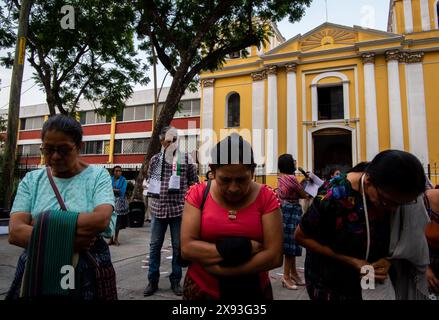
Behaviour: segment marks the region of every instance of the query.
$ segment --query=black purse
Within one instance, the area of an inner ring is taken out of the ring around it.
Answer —
[[[211,185],[211,181],[210,179],[207,183],[206,189],[204,191],[202,201],[200,208],[200,209],[201,214],[210,190]],[[177,262],[180,266],[184,268],[188,267],[191,263],[191,261],[183,259],[181,253],[181,247],[180,247],[178,255]]]

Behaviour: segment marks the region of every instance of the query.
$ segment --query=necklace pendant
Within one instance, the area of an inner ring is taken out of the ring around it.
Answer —
[[[236,218],[237,212],[233,210],[231,210],[228,212],[228,216],[229,220],[236,220]]]

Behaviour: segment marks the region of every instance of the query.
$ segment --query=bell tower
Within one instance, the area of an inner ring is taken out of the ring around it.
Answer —
[[[408,34],[426,32],[439,29],[439,0],[390,0],[389,14],[388,27],[388,31],[399,34]]]

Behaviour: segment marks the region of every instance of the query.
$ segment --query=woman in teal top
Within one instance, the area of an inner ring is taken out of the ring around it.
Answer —
[[[127,186],[127,181],[122,175],[122,168],[119,166],[115,166],[113,169],[113,175],[111,178],[115,200],[115,210],[117,214],[116,229],[114,238],[112,237],[108,245],[113,245],[119,246],[120,244],[118,238],[120,229],[125,229],[128,225],[128,202],[125,195]]]
[[[42,144],[41,149],[46,165],[50,166],[55,183],[68,211],[79,212],[76,227],[76,233],[73,245],[75,253],[79,253],[79,259],[76,269],[81,279],[77,296],[85,300],[94,299],[116,299],[115,276],[107,243],[103,240],[103,236],[110,237],[113,233],[116,217],[114,210],[114,199],[110,176],[107,170],[87,164],[79,159],[82,142],[82,127],[74,118],[62,115],[57,115],[50,118],[45,123],[42,130]],[[27,249],[30,242],[36,216],[42,212],[49,210],[60,210],[60,204],[50,183],[45,169],[28,172],[19,185],[12,209],[9,226],[9,243]],[[94,267],[84,258],[85,253],[94,257],[99,266],[109,277],[110,290],[103,293],[96,288],[102,283],[95,276]],[[25,251],[19,260],[16,275],[8,295],[10,299],[18,298],[27,256]]]

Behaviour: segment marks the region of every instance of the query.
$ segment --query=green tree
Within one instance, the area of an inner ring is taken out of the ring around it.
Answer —
[[[109,115],[117,114],[123,109],[126,100],[132,95],[134,83],[146,84],[149,80],[146,75],[147,65],[141,63],[140,59],[136,58],[137,53],[134,42],[135,36],[135,27],[137,23],[135,9],[131,1],[89,0],[35,0],[33,5],[30,17],[28,40],[28,61],[35,71],[34,76],[35,80],[45,92],[50,114],[54,115],[58,111],[64,114],[71,114],[77,109],[79,98],[100,102],[99,113]],[[17,22],[19,5],[17,0],[7,0],[12,3],[11,12],[13,22]],[[2,31],[9,36],[6,28],[0,27],[0,36]],[[69,10],[65,11],[65,5],[71,6]],[[4,56],[3,63],[7,62]]]
[[[18,127],[19,111],[24,64],[25,50],[28,31],[30,12],[33,4],[32,0],[22,0],[20,9],[18,15],[18,19],[17,32],[15,44],[15,51],[10,91],[6,140],[2,162],[2,180],[0,186],[1,191],[0,193],[3,198],[3,207],[9,210],[12,198],[12,186],[15,185],[16,159],[16,152]],[[9,22],[5,23],[8,29],[10,27]]]
[[[9,49],[13,47],[15,43],[14,31],[12,27],[11,19],[8,15],[8,9],[4,4],[0,4],[0,50],[5,49]],[[11,53],[9,52],[7,57],[0,57],[0,65],[11,68],[12,66],[10,63],[12,59],[11,57]]]
[[[141,13],[141,18],[138,28],[139,35],[144,37],[144,48],[151,55],[151,43],[157,52],[157,57],[173,78],[171,86],[163,108],[155,124],[150,145],[141,170],[136,182],[134,193],[135,198],[141,199],[142,181],[145,176],[150,158],[159,151],[160,147],[158,136],[161,129],[169,124],[177,110],[179,101],[187,88],[191,88],[197,80],[197,75],[204,70],[216,70],[222,66],[228,54],[242,50],[250,46],[261,46],[269,34],[269,22],[278,22],[288,15],[290,22],[298,21],[303,15],[307,6],[313,1],[311,0],[162,0],[138,0],[138,7]]]

